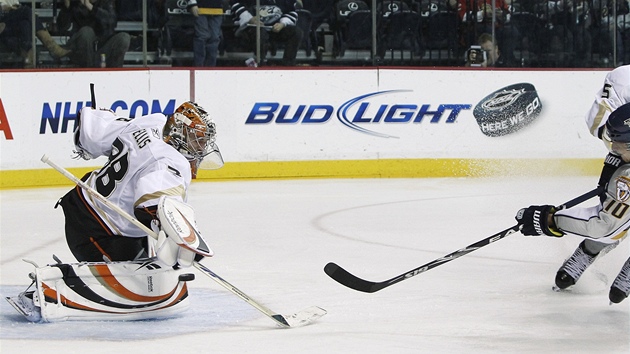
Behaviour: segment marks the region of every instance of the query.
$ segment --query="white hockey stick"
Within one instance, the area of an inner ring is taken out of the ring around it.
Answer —
[[[306,325],[325,315],[327,311],[315,305],[292,315],[286,316],[276,313],[253,299],[202,264],[198,262],[194,262],[194,266],[203,273],[228,290],[273,320],[280,326],[284,328],[291,328]],[[154,239],[157,239],[157,234],[118,206],[107,199],[94,189],[62,167],[51,161],[47,155],[43,155],[41,161],[49,165],[53,168],[78,185],[88,193],[138,227]]]

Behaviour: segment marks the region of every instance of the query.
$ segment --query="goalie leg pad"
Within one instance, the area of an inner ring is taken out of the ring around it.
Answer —
[[[188,308],[188,294],[186,282],[179,279],[182,271],[173,269],[153,260],[142,262],[85,263],[57,264],[36,269],[36,288],[35,305],[40,307],[42,321],[51,322],[70,320],[135,320],[173,317]]]

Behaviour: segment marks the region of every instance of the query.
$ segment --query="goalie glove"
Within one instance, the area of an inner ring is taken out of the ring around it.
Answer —
[[[160,230],[158,234],[158,240],[156,246],[157,251],[156,254],[157,258],[163,263],[171,267],[177,264],[183,268],[190,267],[194,261],[195,253],[188,249],[179,246],[172,237],[168,237],[164,231],[165,230]]]
[[[156,246],[158,259],[170,266],[178,264],[182,267],[189,267],[197,258],[213,256],[213,252],[207,245],[196,225],[193,208],[189,205],[178,200],[172,197],[162,196],[159,201],[157,211],[157,216],[160,222],[160,229]]]
[[[558,237],[562,237],[564,234],[548,221],[553,219],[553,215],[556,211],[555,207],[550,205],[543,205],[541,206],[532,206],[525,208],[519,210],[515,218],[519,225],[521,225],[521,234],[528,236],[536,236],[545,235]]]

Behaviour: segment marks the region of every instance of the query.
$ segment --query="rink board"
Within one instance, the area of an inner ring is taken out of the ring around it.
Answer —
[[[0,189],[68,184],[66,180],[40,162],[43,153],[78,176],[104,163],[105,157],[90,161],[72,159],[72,133],[76,124],[76,111],[90,103],[89,83],[95,84],[97,107],[112,109],[121,116],[129,117],[158,112],[169,114],[183,101],[193,99],[207,109],[218,126],[217,140],[227,165],[221,170],[200,172],[199,180],[286,178],[367,177],[436,177],[449,176],[597,174],[606,151],[603,145],[589,133],[583,118],[603,82],[607,70],[498,70],[379,68],[347,69],[248,70],[229,69],[211,70],[137,70],[0,72]],[[480,122],[476,109],[490,101],[501,104],[518,98],[519,92],[509,88],[516,84],[529,84],[535,88],[535,101],[530,101],[518,112],[508,114],[494,106],[490,117],[501,117],[489,123]],[[501,133],[513,123],[515,128]]]

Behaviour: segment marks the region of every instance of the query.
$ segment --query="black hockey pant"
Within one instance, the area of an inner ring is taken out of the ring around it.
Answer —
[[[113,234],[96,212],[92,209],[84,198],[79,186],[77,186],[60,199],[57,205],[61,205],[64,211],[66,240],[71,251],[78,261],[101,262],[107,259],[113,261],[127,261],[147,257],[147,238],[126,237]]]

